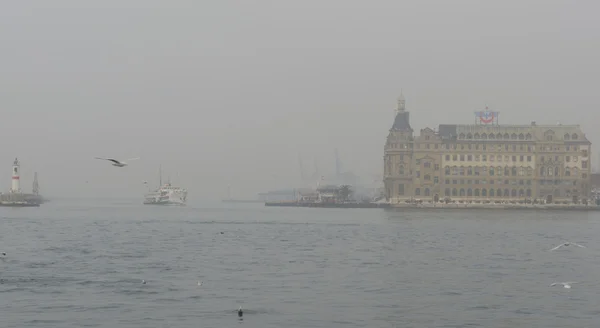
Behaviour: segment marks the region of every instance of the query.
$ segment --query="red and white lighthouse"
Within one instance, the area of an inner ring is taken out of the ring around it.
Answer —
[[[20,187],[20,166],[19,162],[17,158],[16,157],[13,164],[12,181],[12,185],[11,192],[14,193],[19,193],[21,192]]]

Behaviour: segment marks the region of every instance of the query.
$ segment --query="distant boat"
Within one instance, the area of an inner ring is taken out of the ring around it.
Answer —
[[[159,167],[159,187],[155,190],[151,191],[144,196],[144,200],[143,204],[148,205],[177,205],[182,206],[186,205],[187,197],[187,190],[180,187],[174,186],[169,182],[163,185],[162,182],[162,171]]]

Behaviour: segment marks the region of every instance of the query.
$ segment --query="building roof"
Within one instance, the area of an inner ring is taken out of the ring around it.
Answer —
[[[464,139],[501,140],[530,140],[541,141],[546,140],[546,136],[552,135],[554,140],[561,141],[585,143],[589,143],[585,135],[579,125],[479,125],[475,124],[467,125],[439,125],[439,134],[442,140]],[[480,139],[475,136],[482,136]]]
[[[394,130],[401,130],[412,131],[412,129],[409,122],[409,112],[403,111],[399,111],[396,116],[392,128]]]

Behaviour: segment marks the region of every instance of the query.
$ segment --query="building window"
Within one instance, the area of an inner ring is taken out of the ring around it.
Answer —
[[[431,163],[429,162],[425,162],[424,164],[424,168],[430,168],[431,167]]]
[[[445,182],[445,184],[450,184],[450,179],[446,179]]]
[[[452,196],[457,196],[457,190],[458,189],[454,188],[452,190]]]
[[[450,168],[451,167],[447,166],[445,168],[445,175],[449,175],[451,174],[450,172]]]
[[[462,189],[461,187],[460,192],[460,196],[463,197],[465,196],[465,189]]]
[[[481,192],[481,196],[483,197],[487,197],[487,189],[482,189]]]
[[[489,195],[490,197],[494,197],[494,189],[490,189],[489,191]]]
[[[512,189],[511,192],[511,197],[516,197],[517,195],[517,191],[516,189]]]
[[[527,156],[527,162],[531,162],[532,158],[531,156]]]
[[[452,159],[453,161],[457,161],[458,157],[455,153],[453,156],[452,154]]]
[[[557,167],[555,167],[554,171],[554,175],[557,176],[559,176],[559,168]]]
[[[462,155],[461,153],[460,157],[460,161],[464,161],[465,159],[465,155]]]
[[[517,160],[516,156],[512,156],[512,161],[514,162],[518,161]]]
[[[470,189],[469,187],[467,190],[467,195],[468,197],[472,197],[473,196],[472,191],[471,187]]]
[[[439,177],[438,176],[434,176],[434,181],[433,179],[434,184],[438,184],[439,182]]]
[[[435,171],[439,171],[440,167],[439,164],[434,164],[434,169]]]
[[[517,174],[517,168],[513,166],[511,169],[511,174],[512,176],[516,176]]]
[[[545,169],[544,167],[540,167],[540,176],[545,176]]]
[[[416,171],[416,177],[419,178],[420,176],[420,171]]]
[[[571,160],[570,156],[565,156],[565,160],[566,162],[570,162],[570,158]]]
[[[451,189],[447,188],[445,190],[445,196],[448,197],[450,196],[450,190]]]
[[[431,176],[427,174],[424,176],[424,180],[426,181],[430,181],[431,180]]]
[[[480,189],[475,189],[474,191],[474,195],[475,197],[479,197],[480,195]]]
[[[588,167],[588,162],[589,161],[585,160],[581,162],[582,169],[587,169]]]
[[[490,155],[489,160],[491,162],[495,161],[495,156],[494,155]]]
[[[565,170],[565,176],[570,176],[570,169],[568,166]]]
[[[404,169],[404,165],[400,165],[399,168],[399,175],[404,175],[405,173]]]
[[[494,167],[490,167],[489,170],[489,174],[490,176],[494,176],[495,171]]]
[[[468,155],[467,158],[468,161],[472,161],[472,155]]]
[[[472,174],[473,176],[473,171],[471,166],[470,165],[467,169],[467,175],[471,176]]]
[[[485,155],[482,155],[482,161],[485,162],[487,161],[487,155],[483,154]]]
[[[398,195],[404,195],[404,184],[399,184],[398,187]]]
[[[450,161],[450,155],[445,155],[445,159],[446,161]]]
[[[420,188],[416,188],[415,191],[415,196],[420,196]]]
[[[574,140],[577,140],[578,139],[578,135],[574,133],[572,136],[573,141]]]
[[[431,189],[427,188],[425,190],[425,196],[430,196],[430,190]]]
[[[520,162],[523,162],[524,161],[524,157],[522,154],[520,157]]]

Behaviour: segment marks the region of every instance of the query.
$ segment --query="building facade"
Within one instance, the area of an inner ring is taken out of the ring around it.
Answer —
[[[537,125],[534,121],[529,125],[509,125],[487,124],[457,125],[443,124],[436,130],[429,128],[421,129],[419,135],[414,135],[404,98],[400,96],[395,119],[387,138],[384,151],[384,184],[387,199],[393,203],[418,200],[438,202],[445,201],[497,203],[508,202],[576,203],[587,202],[591,192],[591,144],[578,125]]]

